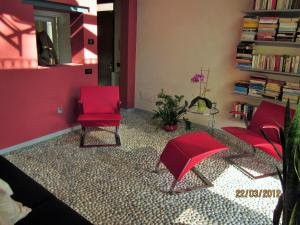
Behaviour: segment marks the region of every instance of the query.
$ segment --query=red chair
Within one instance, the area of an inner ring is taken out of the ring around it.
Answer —
[[[244,173],[250,177],[254,179],[262,178],[268,176],[278,174],[276,173],[264,174],[259,176],[255,176],[236,164],[232,159],[253,156],[257,149],[261,150],[280,161],[280,158],[277,153],[274,149],[272,145],[265,139],[260,130],[263,129],[273,142],[280,152],[282,152],[282,147],[280,141],[280,137],[278,125],[283,126],[284,122],[285,107],[280,105],[265,101],[262,101],[254,114],[252,119],[250,123],[247,119],[246,115],[240,112],[230,112],[233,114],[240,114],[243,118],[246,124],[246,128],[238,127],[223,127],[222,129],[228,132],[236,137],[241,140],[252,146],[253,150],[253,154],[245,153],[241,154],[227,157],[226,159],[232,164],[234,165]],[[292,116],[293,116],[295,110],[291,110]]]
[[[79,102],[81,107],[81,113],[78,118],[78,122],[82,125],[82,131],[80,143],[80,147],[115,146],[120,146],[121,143],[118,131],[122,117],[120,114],[120,107],[119,88],[115,86],[95,86],[91,87],[82,87],[80,90],[80,98]],[[84,144],[88,128],[101,127],[112,127],[113,125],[116,129],[114,133],[115,135],[116,144],[89,145]]]

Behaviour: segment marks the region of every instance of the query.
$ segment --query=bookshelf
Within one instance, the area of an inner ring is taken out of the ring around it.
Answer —
[[[293,77],[300,78],[300,74],[296,73],[292,73],[282,72],[266,70],[259,69],[245,68],[241,68],[237,67],[239,70],[243,71],[252,72],[258,74],[270,74],[274,75],[289,76]]]
[[[244,11],[244,14],[249,15],[266,16],[271,16],[288,17],[295,17],[300,16],[300,9],[286,9],[284,10],[252,10]]]
[[[291,47],[300,48],[300,42],[296,42],[280,41],[263,41],[259,40],[249,41],[245,40],[241,42],[251,43],[254,43],[258,45],[274,46],[278,46]],[[300,15],[299,16],[300,18]]]
[[[285,105],[286,103],[279,100],[271,99],[262,97],[258,97],[245,94],[236,92],[233,92],[233,94],[238,95],[244,96],[250,99],[255,99],[268,101],[273,102],[279,104]],[[291,105],[294,105],[292,102]]]
[[[240,43],[237,47],[236,63],[236,68],[242,71],[247,72],[250,78],[250,83],[248,82],[248,86],[242,83],[248,81],[236,81],[233,94],[241,96],[246,99],[240,104],[256,103],[253,105],[258,105],[260,101],[264,100],[273,102],[277,104],[286,104],[283,99],[300,97],[300,42],[300,1],[290,0],[290,6],[286,5],[278,8],[278,4],[282,5],[284,0],[253,0],[253,10],[244,11],[243,25]],[[256,76],[262,76],[266,78],[266,82],[263,84],[251,83],[251,79]],[[280,88],[276,87],[273,91],[274,82],[277,83],[278,80]],[[292,83],[299,85],[291,87]],[[293,99],[293,108],[295,105],[295,99]],[[267,5],[272,2],[276,5]],[[263,88],[260,89],[259,85],[263,85]],[[234,101],[233,106],[238,103]],[[280,93],[277,95],[272,95],[275,93]]]

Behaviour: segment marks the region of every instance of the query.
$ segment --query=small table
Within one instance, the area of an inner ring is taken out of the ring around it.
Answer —
[[[215,116],[220,112],[217,108],[217,103],[215,102],[212,103],[212,108],[210,109],[206,108],[208,109],[206,111],[202,113],[197,111],[197,106],[194,106],[188,110],[188,112],[200,115],[209,116],[208,127],[210,127],[210,132],[213,136],[214,135],[215,121]]]
[[[159,166],[162,162],[174,177],[174,180],[172,184],[170,189],[170,193],[179,193],[189,191],[196,188],[209,187],[214,185],[202,174],[198,170],[193,169],[195,165],[199,163],[203,160],[212,155],[218,152],[224,151],[230,149],[211,136],[207,133],[203,132],[195,132],[180,136],[169,141],[163,151],[156,165],[155,171],[158,172]],[[191,169],[205,184],[205,186],[196,187],[182,190],[175,190],[176,183],[180,181]]]

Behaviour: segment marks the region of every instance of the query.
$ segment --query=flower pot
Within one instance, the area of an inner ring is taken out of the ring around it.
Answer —
[[[197,103],[197,111],[200,113],[204,113],[207,107],[206,106],[206,102],[204,100],[200,99]]]
[[[162,128],[163,129],[168,132],[172,132],[176,130],[177,129],[177,125],[163,125]]]

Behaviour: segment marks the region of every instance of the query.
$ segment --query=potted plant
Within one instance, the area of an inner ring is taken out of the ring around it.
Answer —
[[[273,225],[279,225],[281,216],[282,218],[282,225],[295,225],[300,224],[300,104],[298,103],[297,109],[294,115],[293,119],[291,119],[290,106],[289,100],[286,105],[285,122],[284,127],[279,129],[282,148],[282,153],[281,153],[262,129],[262,132],[266,139],[270,142],[277,153],[282,159],[282,173],[277,167],[277,171],[281,182],[282,189],[282,193],[279,198],[278,203],[274,211],[273,218]]]
[[[157,108],[154,112],[153,119],[159,119],[161,123],[163,129],[167,131],[174,131],[177,129],[177,125],[180,120],[181,116],[183,116],[187,111],[188,102],[186,101],[182,102],[184,97],[183,95],[179,96],[178,95],[172,96],[165,94],[163,90],[161,90],[161,91],[158,95],[158,99],[155,104]]]
[[[189,108],[193,106],[197,103],[197,111],[201,113],[203,113],[206,109],[207,108],[211,108],[212,104],[210,100],[205,97],[206,93],[210,90],[207,88],[209,75],[209,70],[203,70],[202,68],[200,73],[196,73],[191,79],[191,82],[195,84],[199,84],[199,95],[192,100],[190,105]]]

